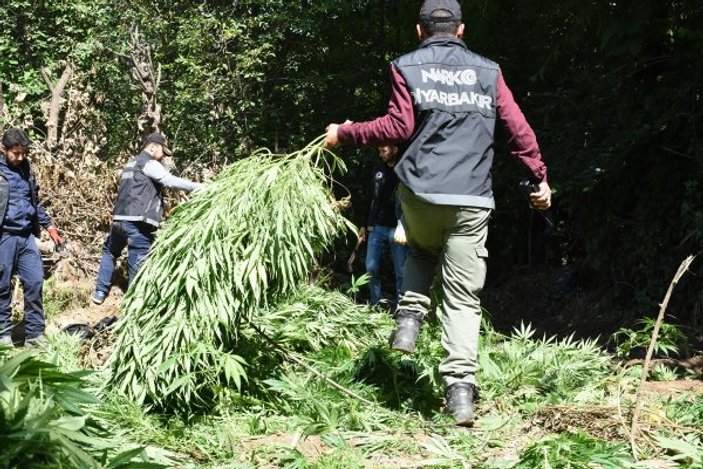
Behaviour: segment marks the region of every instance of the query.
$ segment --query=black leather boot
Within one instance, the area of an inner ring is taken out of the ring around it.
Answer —
[[[446,389],[446,410],[451,413],[455,420],[457,425],[462,426],[472,426],[474,418],[474,407],[473,400],[478,398],[478,392],[474,384],[469,383],[459,382],[453,384]]]
[[[396,327],[390,337],[390,343],[391,349],[411,354],[416,350],[416,343],[419,333],[423,315],[419,312],[402,309],[398,309],[394,314],[394,318],[396,322]]]

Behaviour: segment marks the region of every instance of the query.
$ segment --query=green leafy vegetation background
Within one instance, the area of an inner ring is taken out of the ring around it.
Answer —
[[[384,344],[392,323],[386,314],[355,305],[340,293],[309,286],[288,298],[258,326],[325,374],[375,404],[369,407],[333,388],[273,350],[252,330],[241,331],[241,358],[250,365],[239,388],[219,386],[215,407],[206,415],[164,416],[150,413],[118,393],[104,391],[105,369],[86,375],[77,364],[79,343],[58,335],[41,356],[0,351],[0,466],[33,465],[103,467],[154,467],[155,463],[185,467],[389,467],[396,465],[515,467],[626,467],[631,464],[624,424],[641,367],[616,367],[593,341],[537,338],[527,325],[506,336],[486,326],[480,358],[483,399],[475,433],[455,431],[439,413],[441,390],[434,371],[441,354],[436,323],[427,324],[414,359],[392,355]],[[416,47],[414,28],[420,1],[411,0],[200,0],[4,0],[0,5],[0,83],[5,111],[1,126],[26,125],[38,142],[46,133],[43,107],[50,96],[39,70],[43,67],[56,77],[69,59],[77,72],[74,84],[88,94],[95,115],[80,122],[84,132],[100,134],[100,174],[116,171],[136,145],[136,120],[142,104],[123,57],[129,51],[130,33],[136,26],[162,68],[163,78],[158,98],[164,109],[165,131],[175,145],[177,166],[219,169],[263,146],[279,154],[297,150],[323,132],[326,123],[373,118],[387,109],[389,60]],[[508,83],[539,138],[555,193],[557,229],[550,247],[550,263],[578,268],[581,285],[599,294],[598,306],[625,324],[653,312],[682,258],[699,252],[703,236],[703,118],[703,4],[698,0],[549,1],[463,0],[468,47],[499,62]],[[645,458],[667,458],[686,467],[702,467],[702,398],[658,397],[647,402]],[[499,137],[494,175],[498,205],[491,232],[489,272],[499,279],[524,255],[518,220],[526,210],[515,185],[521,176]],[[342,149],[348,172],[339,178],[338,195],[353,194],[348,218],[359,224],[373,151]],[[673,296],[669,309],[682,324],[700,326],[703,303],[700,262]],[[624,355],[647,344],[649,321],[643,331],[622,330],[618,349]],[[665,330],[662,352],[673,351],[678,336]],[[660,367],[652,374],[658,379],[680,378],[676,370]],[[317,441],[325,453],[301,450],[303,441]],[[20,441],[45,452],[21,451]],[[46,309],[63,310],[58,299]],[[96,213],[109,212],[109,206],[95,206]],[[347,257],[341,245],[338,260]]]
[[[463,2],[468,47],[499,62],[508,83],[538,135],[556,194],[557,231],[552,246],[552,262],[576,264],[589,287],[600,288],[609,305],[651,312],[679,262],[687,255],[698,253],[703,239],[701,107],[703,32],[703,6],[696,0],[671,1],[639,0],[609,2],[493,0]],[[388,62],[417,45],[413,30],[419,2],[406,0],[289,2],[281,0],[211,1],[170,0],[142,1],[73,0],[62,2],[7,0],[0,7],[0,76],[5,105],[17,119],[31,117],[35,136],[44,134],[41,105],[49,96],[38,69],[45,66],[57,76],[65,60],[71,60],[89,85],[93,102],[106,129],[101,154],[106,166],[119,165],[135,143],[135,120],[142,102],[119,55],[128,52],[130,30],[138,25],[143,38],[153,46],[154,60],[162,65],[164,78],[158,97],[164,108],[165,129],[176,145],[178,165],[219,166],[263,146],[282,152],[299,148],[322,132],[326,123],[371,118],[385,111],[388,89]],[[515,221],[524,205],[515,187],[519,173],[500,142],[494,174],[498,204],[491,240],[491,274],[498,277],[524,252]],[[699,322],[702,303],[700,274],[685,285],[670,308],[684,322]],[[353,195],[364,194],[372,152],[346,149],[349,173],[341,180]],[[353,200],[350,218],[359,223],[364,209],[363,196]]]

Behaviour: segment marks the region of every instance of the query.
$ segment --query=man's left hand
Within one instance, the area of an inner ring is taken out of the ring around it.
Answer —
[[[530,194],[530,199],[533,207],[539,210],[543,211],[548,210],[551,206],[551,189],[546,181],[544,181],[539,184],[539,191]]]
[[[64,245],[63,244],[63,239],[60,235],[58,231],[54,226],[50,226],[47,230],[50,237],[56,246]]]
[[[401,220],[399,220],[395,229],[393,238],[394,242],[398,244],[403,246],[407,245],[407,238],[404,226]]]

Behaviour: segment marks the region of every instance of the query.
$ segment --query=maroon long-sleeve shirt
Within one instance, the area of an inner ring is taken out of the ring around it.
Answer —
[[[395,66],[391,66],[391,96],[389,101],[387,114],[370,121],[339,125],[338,138],[341,143],[359,146],[374,146],[388,142],[403,142],[410,138],[415,127],[415,114],[413,106],[413,98],[403,77]],[[512,155],[519,159],[531,172],[538,182],[547,181],[547,170],[542,160],[541,153],[534,132],[527,122],[524,115],[516,102],[501,73],[498,79],[496,97],[496,104],[499,120],[507,132],[509,149]]]

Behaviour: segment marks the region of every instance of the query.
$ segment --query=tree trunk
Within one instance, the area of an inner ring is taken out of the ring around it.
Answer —
[[[45,67],[40,69],[41,74],[51,93],[51,99],[48,112],[46,145],[48,149],[52,149],[56,147],[58,140],[58,123],[61,106],[63,99],[63,93],[73,73],[72,63],[68,62],[58,82],[54,83]]]
[[[161,132],[163,128],[161,106],[157,100],[157,93],[159,88],[161,77],[161,67],[158,63],[155,68],[152,58],[151,47],[149,44],[143,43],[140,39],[138,29],[135,27],[132,33],[132,50],[129,56],[130,68],[131,75],[142,93],[142,98],[144,105],[142,113],[139,117],[137,122],[140,135],[145,135],[147,129],[157,132]]]

